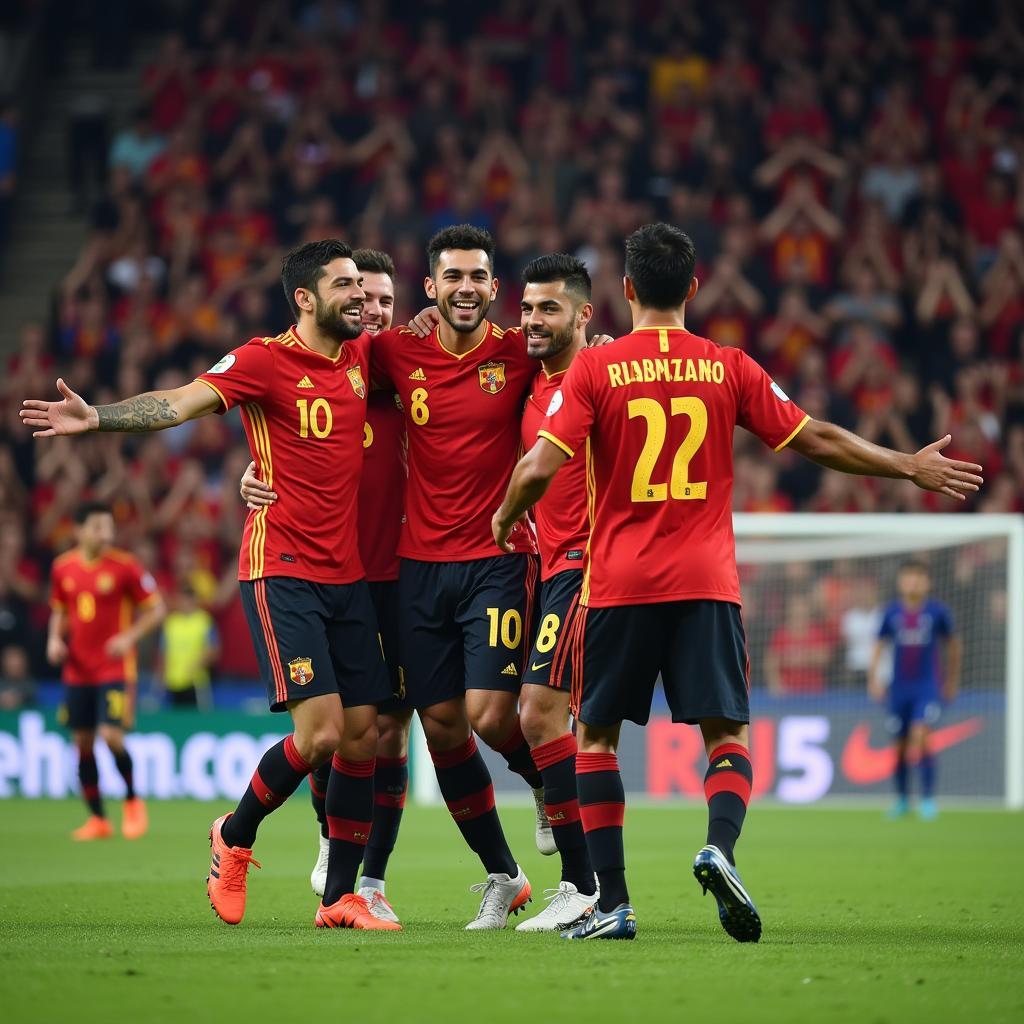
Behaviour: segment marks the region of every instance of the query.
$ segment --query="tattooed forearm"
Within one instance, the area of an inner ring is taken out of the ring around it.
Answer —
[[[95,406],[98,417],[98,430],[112,432],[140,432],[164,429],[178,423],[178,414],[167,399],[149,395],[140,395],[115,404]]]

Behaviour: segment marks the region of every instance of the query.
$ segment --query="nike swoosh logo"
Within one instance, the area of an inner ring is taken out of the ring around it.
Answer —
[[[841,767],[846,779],[857,785],[871,785],[890,779],[895,767],[895,748],[892,744],[882,748],[871,747],[869,725],[862,723],[854,728],[847,740],[841,756]],[[984,727],[984,719],[979,716],[932,731],[929,742],[931,751],[937,753],[963,742],[980,733]]]
[[[539,671],[548,666],[553,662],[549,661],[539,665],[535,664],[531,664],[531,671]]]

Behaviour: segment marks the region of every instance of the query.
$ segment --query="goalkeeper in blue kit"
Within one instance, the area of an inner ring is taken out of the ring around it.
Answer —
[[[936,770],[934,753],[929,746],[930,733],[941,713],[943,704],[952,701],[958,689],[962,650],[948,606],[930,597],[931,580],[928,566],[912,560],[901,567],[897,581],[898,598],[885,608],[869,674],[869,695],[881,701],[887,692],[881,671],[887,648],[892,648],[892,676],[888,691],[890,726],[896,741],[896,759],[894,778],[897,798],[890,813],[892,817],[905,816],[909,810],[909,764],[916,759],[919,767],[921,788],[919,815],[928,821],[937,815],[934,791]]]

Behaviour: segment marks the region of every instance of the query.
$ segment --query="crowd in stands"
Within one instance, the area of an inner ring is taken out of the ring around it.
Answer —
[[[193,5],[183,30],[168,33],[137,84],[139,103],[129,123],[113,126],[104,194],[92,207],[90,236],[57,290],[53,323],[27,324],[4,374],[0,490],[0,641],[37,634],[45,620],[43,565],[69,543],[73,506],[86,495],[114,503],[122,544],[139,552],[170,595],[186,589],[218,620],[220,677],[256,675],[232,576],[243,515],[236,485],[248,458],[237,417],[213,417],[155,436],[32,443],[16,422],[21,396],[51,394],[56,371],[94,402],[183,383],[250,336],[278,333],[290,320],[279,284],[280,254],[298,242],[333,235],[393,254],[401,318],[424,306],[425,240],[439,227],[466,220],[492,229],[499,245],[497,323],[518,323],[519,268],[539,253],[564,249],[585,258],[595,282],[595,329],[616,335],[630,328],[621,286],[623,237],[642,222],[663,218],[688,230],[698,248],[700,289],[688,310],[689,329],[754,355],[807,411],[908,451],[951,432],[949,454],[985,464],[987,486],[966,510],[1024,511],[1024,10],[1012,0],[888,4],[878,0],[680,3],[608,0],[499,0],[478,10],[439,1],[314,0],[310,2],[211,0]],[[825,473],[791,453],[773,457],[751,438],[737,437],[735,504],[738,511],[961,511],[961,506],[902,484]]]

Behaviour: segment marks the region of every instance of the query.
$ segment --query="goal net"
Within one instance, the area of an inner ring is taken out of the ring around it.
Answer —
[[[1024,520],[1016,516],[950,515],[737,515],[735,526],[751,671],[752,751],[756,796],[801,805],[832,797],[889,799],[894,755],[886,702],[872,702],[867,693],[867,673],[884,605],[895,598],[897,571],[907,561],[923,562],[930,570],[931,597],[947,606],[963,646],[960,692],[933,726],[933,745],[938,754],[937,794],[940,798],[1001,801],[1011,807],[1024,807]],[[624,725],[619,757],[627,794],[663,799],[702,798],[706,761],[698,729],[671,723],[660,689],[646,730]],[[496,785],[507,798],[522,792],[522,781],[510,776],[500,759],[490,758]]]

